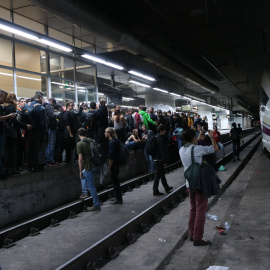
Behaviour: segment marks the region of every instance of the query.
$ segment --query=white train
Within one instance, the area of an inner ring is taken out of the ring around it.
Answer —
[[[270,71],[268,68],[264,73],[262,78],[261,85],[260,107],[260,117],[262,133],[262,137],[263,147],[267,149],[270,154]]]

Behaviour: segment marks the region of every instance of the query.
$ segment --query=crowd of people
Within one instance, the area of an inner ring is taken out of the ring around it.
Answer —
[[[94,181],[94,175],[97,168],[91,158],[91,141],[95,141],[107,156],[109,161],[107,170],[115,191],[115,199],[111,204],[123,204],[122,194],[118,177],[120,161],[122,157],[120,153],[121,145],[130,150],[143,150],[149,173],[156,171],[153,186],[153,196],[161,196],[165,194],[158,189],[160,179],[166,193],[170,193],[173,188],[167,181],[164,168],[167,163],[166,153],[167,145],[171,145],[178,150],[185,172],[192,163],[191,158],[193,152],[195,162],[200,164],[204,159],[217,172],[215,152],[220,148],[225,157],[224,147],[220,140],[220,134],[215,126],[213,131],[208,131],[207,116],[202,118],[197,114],[192,115],[183,113],[155,111],[151,106],[148,110],[144,105],[126,110],[117,105],[109,109],[104,99],[100,100],[99,104],[91,101],[89,109],[87,104],[83,103],[76,107],[73,100],[67,99],[63,105],[52,98],[46,99],[42,92],[38,91],[30,100],[21,97],[18,101],[15,94],[0,90],[0,179],[4,179],[11,175],[19,174],[24,169],[33,172],[39,172],[46,166],[58,166],[78,162],[79,172],[82,188],[82,199],[87,198],[90,192],[93,199],[93,206],[89,207],[88,211],[97,211],[101,209],[99,200]],[[203,239],[204,222],[208,198],[203,197],[203,193],[199,190],[189,196],[191,204],[189,226],[190,239],[196,246],[208,245],[212,242]],[[239,157],[242,129],[234,123],[230,133],[233,143],[233,160]],[[146,145],[155,138],[155,154],[150,154]],[[189,190],[189,182],[186,186]]]
[[[58,102],[53,98],[46,99],[39,90],[31,99],[20,98],[18,101],[15,94],[0,90],[0,137],[1,142],[0,153],[0,177],[4,178],[8,176],[18,174],[23,170],[27,170],[33,172],[37,172],[44,169],[45,166],[58,166],[76,162],[77,158],[75,149],[76,145],[79,140],[78,129],[82,127],[86,129],[86,137],[94,139],[101,144],[106,153],[108,149],[108,141],[105,137],[105,129],[108,127],[113,127],[117,133],[117,138],[131,150],[145,149],[144,145],[147,139],[152,136],[157,134],[157,127],[161,125],[165,126],[166,130],[166,135],[170,143],[181,148],[182,144],[181,135],[185,129],[207,124],[207,118],[201,119],[196,113],[194,118],[189,115],[160,111],[154,112],[154,108],[149,108],[149,111],[144,105],[137,108],[131,108],[126,110],[116,105],[115,108],[109,109],[106,105],[106,101],[101,99],[99,105],[91,101],[89,109],[87,104],[82,103],[76,107],[73,100],[66,100],[64,104]],[[145,153],[145,157],[150,172],[154,172],[153,158]]]

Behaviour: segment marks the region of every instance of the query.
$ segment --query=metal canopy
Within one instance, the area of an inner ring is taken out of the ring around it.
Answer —
[[[267,67],[269,58],[270,26],[270,19],[269,14],[270,2],[266,0],[252,1],[241,1],[229,0],[225,1],[209,0],[170,0],[165,2],[161,0],[150,1],[146,0],[134,1],[119,0],[115,1],[102,0],[96,1],[65,1],[91,14],[95,9],[98,15],[107,19],[100,23],[124,25],[128,32],[167,55],[173,58],[221,90],[219,93],[211,94],[200,87],[180,78],[167,69],[165,64],[157,68],[156,59],[152,59],[144,55],[137,54],[137,66],[143,71],[148,66],[150,75],[152,68],[144,61],[153,63],[156,68],[156,73],[162,81],[167,81],[171,86],[174,82],[185,88],[189,89],[203,96],[211,96],[222,102],[229,102],[237,99],[254,113],[258,112],[259,104],[260,82],[263,71]],[[11,1],[3,0],[0,5],[7,8],[13,9],[17,13],[51,27],[55,29],[94,44],[97,46],[97,53],[104,53],[113,59],[117,57],[119,62],[126,60],[128,54],[134,54],[134,52],[109,36],[105,38],[103,32],[99,35],[90,29],[89,25],[81,23],[77,25],[71,20],[67,20],[68,15],[72,18],[72,14],[64,14],[60,17],[58,13],[53,13],[50,7],[46,11],[46,1],[30,1],[22,0]],[[44,2],[44,6],[38,6],[39,2]]]

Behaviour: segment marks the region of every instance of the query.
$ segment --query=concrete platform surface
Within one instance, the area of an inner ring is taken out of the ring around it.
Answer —
[[[217,264],[221,266],[228,266],[235,270],[242,269],[269,269],[263,261],[267,260],[265,253],[269,252],[269,248],[266,243],[270,240],[268,234],[270,227],[266,225],[266,237],[262,239],[251,231],[247,230],[249,224],[253,224],[252,230],[260,231],[264,234],[260,226],[261,220],[256,220],[257,210],[250,208],[251,214],[247,209],[247,215],[251,217],[246,220],[237,220],[242,216],[237,212],[243,196],[250,188],[246,189],[249,183],[254,170],[258,170],[261,159],[266,169],[265,171],[260,170],[260,174],[268,175],[270,171],[270,161],[262,156],[260,147],[252,159],[232,184],[220,198],[216,204],[210,209],[209,213],[217,215],[219,219],[218,221],[206,220],[205,229],[205,238],[213,242],[213,246],[198,247],[194,247],[192,242],[182,240],[183,235],[187,233],[190,202],[188,198],[168,215],[163,218],[160,223],[155,226],[146,234],[120,253],[119,257],[109,263],[101,269],[107,270],[111,269],[124,270],[128,269],[145,270],[161,269],[172,270],[182,269],[187,270],[204,269]],[[265,210],[261,216],[264,224],[269,224],[269,214],[266,210],[270,207],[268,197],[265,202],[268,206],[256,205],[260,201],[261,196],[255,188],[251,197],[250,203],[260,208]],[[218,174],[224,184],[239,165],[238,161],[226,164],[227,171],[219,172]],[[224,226],[225,220],[231,224],[231,228],[227,235],[220,235],[215,228],[218,224]],[[248,242],[251,246],[248,255],[239,252],[240,257],[237,255],[238,247],[240,248]],[[228,257],[224,256],[225,261],[219,261],[219,254],[223,248],[231,253]],[[257,140],[241,153],[241,158],[244,160],[248,152],[259,140]],[[237,229],[239,233],[235,242],[235,247],[230,247],[230,237],[235,237],[234,232]],[[258,259],[251,265],[246,259],[254,260],[258,256],[259,260],[262,256],[261,268],[258,268]],[[269,193],[269,181],[262,193],[263,199],[265,194]],[[250,193],[246,193],[245,200],[249,200]],[[235,267],[230,263],[235,261],[239,264]],[[251,258],[252,250],[256,250],[253,254],[257,254]],[[257,240],[251,238],[256,235]]]

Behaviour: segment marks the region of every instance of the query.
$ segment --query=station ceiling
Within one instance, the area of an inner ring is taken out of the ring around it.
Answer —
[[[12,1],[2,0],[1,5],[11,9],[20,14],[47,25],[62,32],[77,36],[87,42],[94,43],[97,47],[97,53],[126,65],[135,66],[139,70],[154,76],[158,79],[160,86],[181,94],[188,92],[203,97],[211,97],[225,104],[231,104],[234,109],[246,108],[251,112],[256,114],[259,110],[260,82],[264,69],[268,67],[270,47],[270,0],[249,1],[222,0],[135,0],[130,1],[122,0],[111,1],[107,0],[90,1],[60,0],[56,1],[50,0],[20,0]],[[140,88],[138,94],[146,94],[148,90]],[[122,78],[121,89],[124,89],[125,85]]]

